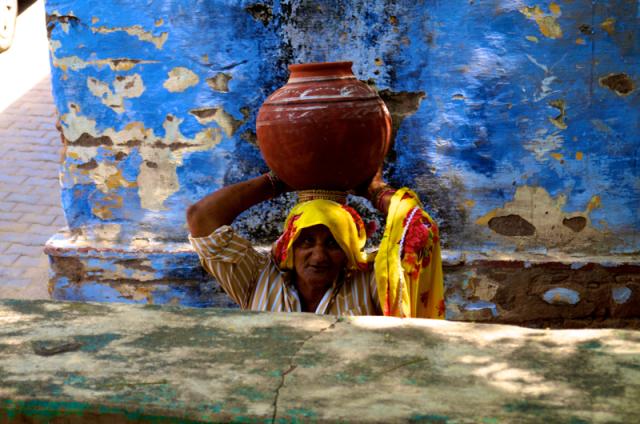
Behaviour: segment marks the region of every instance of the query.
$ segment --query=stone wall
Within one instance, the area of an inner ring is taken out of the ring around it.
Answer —
[[[640,414],[640,334],[634,330],[535,330],[512,326],[380,317],[332,317],[307,314],[261,313],[159,306],[0,300],[0,423],[91,423],[324,422],[516,423],[562,422],[585,423],[635,422]]]
[[[552,262],[558,257],[570,270],[543,286],[581,301],[555,306],[556,310],[585,310],[588,286],[578,269],[585,261],[606,271],[596,283],[608,289],[596,310],[615,310],[615,291],[640,315],[637,280],[620,278],[619,264],[637,268],[640,245],[638,146],[640,45],[638,1],[577,1],[566,2],[494,0],[489,2],[377,1],[161,1],[136,5],[114,0],[99,2],[50,0],[46,3],[54,89],[64,147],[61,172],[62,202],[70,229],[52,238],[47,248],[52,261],[51,288],[55,298],[173,302],[203,306],[213,286],[198,275],[196,259],[186,246],[185,208],[212,190],[266,171],[255,142],[255,115],[264,98],[287,80],[287,64],[310,61],[352,60],[356,76],[376,88],[389,107],[394,120],[394,144],[384,170],[390,183],[414,187],[439,223],[451,271],[447,279],[449,316],[456,319],[475,319],[480,301],[494,318],[509,317],[508,306],[490,296],[491,290],[471,295],[466,285],[480,271],[455,259],[479,254],[508,269],[520,262],[522,278],[537,287],[536,280],[519,255],[532,255],[536,261]],[[273,240],[293,197],[265,203],[247,212],[235,226],[259,245]],[[531,303],[519,311],[532,311],[542,295],[536,289],[516,298]],[[357,199],[351,199],[368,221],[382,218]],[[71,273],[68,258],[77,259]]]

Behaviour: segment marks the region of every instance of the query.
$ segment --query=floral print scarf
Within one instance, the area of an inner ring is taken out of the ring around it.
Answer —
[[[364,251],[367,235],[363,220],[353,208],[329,200],[317,199],[297,204],[291,211],[286,219],[283,233],[273,245],[272,254],[281,269],[293,270],[293,245],[302,229],[321,224],[326,226],[347,256],[348,268],[352,270],[368,270],[375,257],[375,272],[379,299],[385,316],[432,318],[444,319],[443,278],[437,225],[423,209],[416,194],[406,187],[397,191],[391,199],[384,234],[377,254],[368,256]]]
[[[376,279],[379,299],[385,316],[445,319],[445,310],[442,267],[438,228],[436,224],[424,210],[416,194],[407,188],[402,188],[395,193],[391,199],[384,234],[375,261]]]

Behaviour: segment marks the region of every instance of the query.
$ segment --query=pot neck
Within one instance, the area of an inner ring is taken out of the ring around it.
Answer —
[[[317,63],[297,64],[289,66],[290,74],[289,80],[303,80],[319,78],[322,79],[332,79],[355,78],[355,77],[351,69],[352,65],[352,62],[345,61],[343,62],[325,62]]]

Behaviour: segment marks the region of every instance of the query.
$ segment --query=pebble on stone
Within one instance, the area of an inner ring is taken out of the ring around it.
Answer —
[[[545,292],[543,296],[544,301],[550,304],[555,305],[573,305],[577,304],[580,300],[580,295],[577,291],[565,288],[554,288]]]

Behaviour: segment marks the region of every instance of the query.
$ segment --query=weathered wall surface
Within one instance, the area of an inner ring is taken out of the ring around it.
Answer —
[[[307,314],[257,313],[212,309],[8,300],[0,303],[0,423],[200,423],[209,422],[296,423],[379,422],[467,423],[633,423],[640,413],[640,333],[629,330],[534,330],[518,327],[379,317],[330,317]]]
[[[264,98],[287,80],[286,64],[309,61],[353,60],[355,75],[377,88],[394,117],[395,143],[387,162],[386,175],[393,184],[415,187],[440,224],[446,249],[456,251],[604,256],[624,255],[632,263],[640,250],[640,175],[638,162],[640,138],[640,4],[636,1],[546,1],[496,0],[484,2],[392,1],[165,1],[132,4],[116,0],[97,2],[48,0],[47,7],[55,95],[65,147],[62,166],[63,204],[72,234],[105,250],[146,251],[161,242],[179,244],[185,241],[184,209],[212,189],[265,172],[255,141],[255,115]],[[237,226],[258,242],[272,241],[292,199],[281,199],[251,210]],[[53,248],[70,245],[62,241]]]

